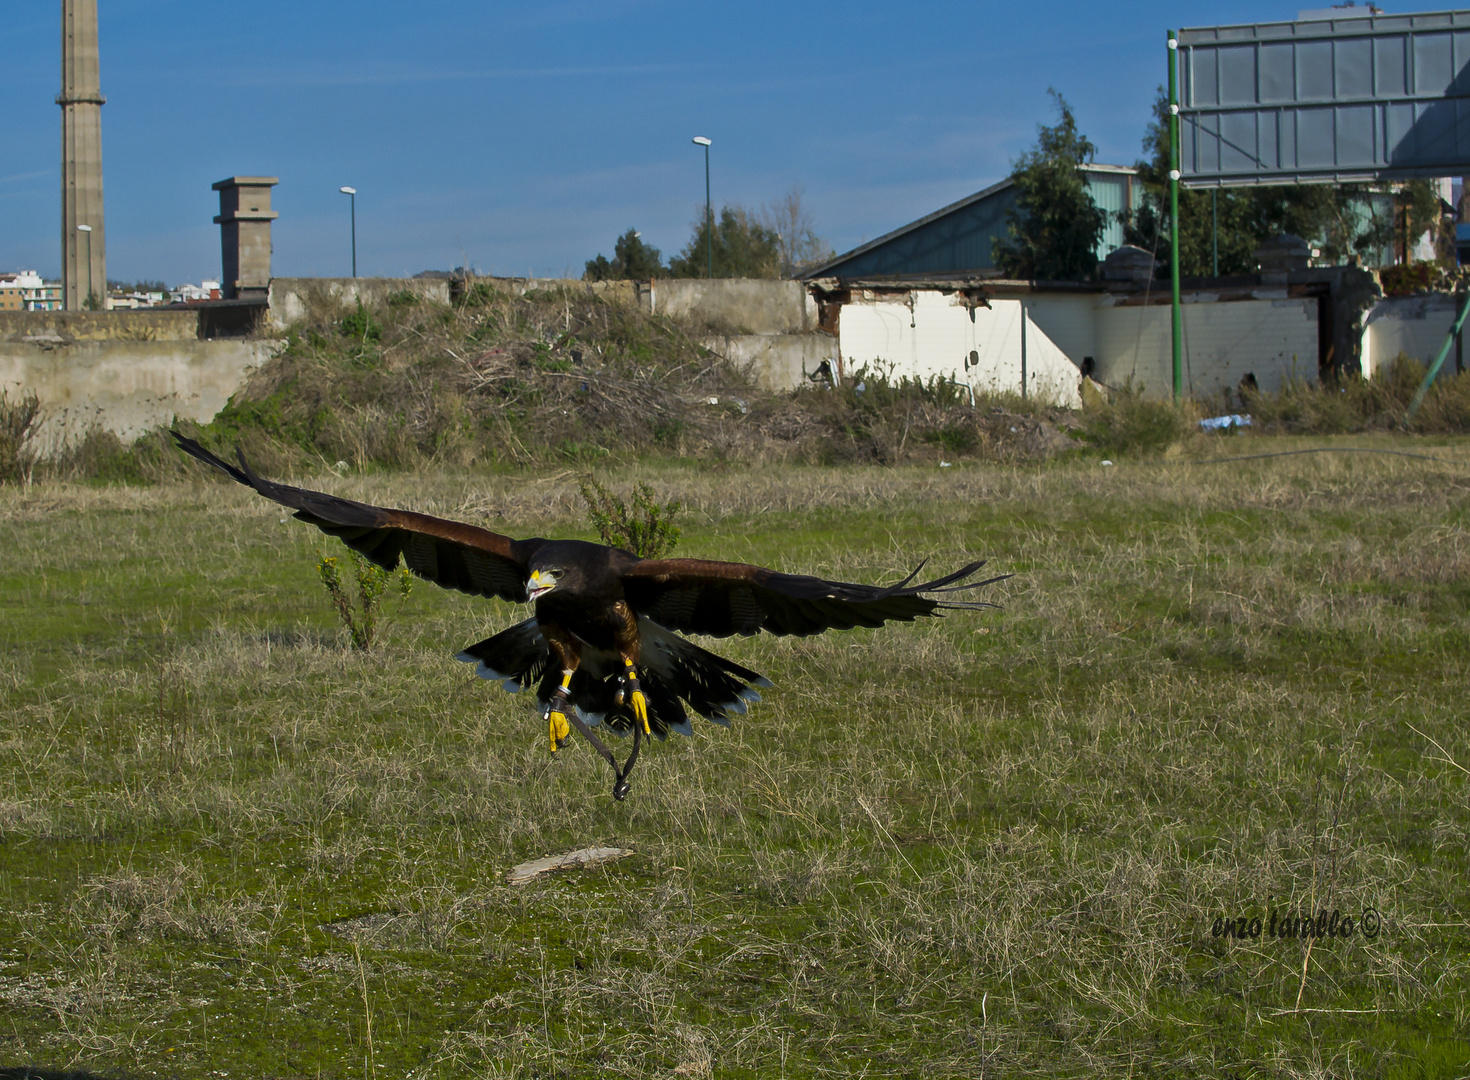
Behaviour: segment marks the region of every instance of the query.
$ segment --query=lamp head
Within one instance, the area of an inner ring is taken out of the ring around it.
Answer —
[[[708,147],[712,144],[712,140],[707,137],[701,136],[697,136],[692,139],[693,143],[701,146]]]
[[[89,233],[93,231],[93,227],[88,224],[78,224],[77,227],[78,231]]]
[[[351,195],[355,195],[357,192],[355,188],[347,186],[343,186],[339,188],[339,192]]]

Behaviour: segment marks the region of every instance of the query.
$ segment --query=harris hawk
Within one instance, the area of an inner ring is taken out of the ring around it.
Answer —
[[[534,605],[534,615],[458,653],[457,659],[476,664],[476,673],[514,693],[534,685],[554,754],[566,742],[574,725],[614,769],[613,798],[625,799],[642,736],[692,735],[690,711],[725,726],[773,683],[756,672],[702,648],[680,634],[722,637],[767,633],[800,636],[915,619],[950,609],[978,609],[995,605],[950,597],[1009,576],[970,581],[984,563],[974,562],[935,580],[912,584],[922,566],[888,587],[832,581],[744,564],[685,558],[644,559],[619,548],[578,540],[514,539],[474,525],[403,510],[385,508],[266,480],[256,475],[238,449],[238,468],[174,430],[180,449],[285,507],[387,571],[404,563],[413,574],[451,590]],[[592,728],[600,726],[635,737],[630,756],[622,766]]]

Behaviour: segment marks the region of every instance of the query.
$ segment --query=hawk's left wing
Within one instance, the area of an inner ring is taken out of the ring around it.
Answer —
[[[911,583],[923,564],[902,581],[886,587],[826,580],[806,575],[792,575],[752,565],[691,559],[643,560],[623,573],[624,594],[635,611],[670,629],[719,637],[765,631],[778,635],[810,636],[831,629],[880,626],[889,621],[909,621],[950,609],[974,609],[996,606],[978,601],[948,599],[949,595],[1001,581],[1010,574],[967,583],[985,562],[974,562],[949,575],[916,585]]]
[[[295,516],[338,538],[385,570],[395,570],[401,558],[413,573],[448,589],[515,602],[525,602],[529,559],[545,541],[540,539],[517,540],[468,524],[403,510],[383,508],[311,490],[279,484],[258,477],[238,451],[239,467],[229,464],[175,430],[172,435],[183,450],[270,499],[295,511]]]

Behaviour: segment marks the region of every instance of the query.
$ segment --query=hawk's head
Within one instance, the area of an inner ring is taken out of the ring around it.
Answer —
[[[527,582],[527,602],[534,601],[554,589],[566,572],[560,567],[539,567],[532,570]]]

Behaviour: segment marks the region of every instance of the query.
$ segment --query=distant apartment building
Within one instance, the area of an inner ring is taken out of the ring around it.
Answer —
[[[186,284],[178,286],[170,292],[170,298],[173,302],[194,303],[211,300],[219,300],[221,296],[221,283],[217,280],[206,279],[200,285]]]
[[[109,294],[108,305],[108,310],[129,310],[156,306],[169,302],[170,294],[162,291],[136,291],[124,292],[120,290]]]
[[[35,270],[25,270],[12,272],[0,272],[0,310],[23,310],[40,311],[59,310],[62,305],[62,287],[60,282],[45,282]]]

